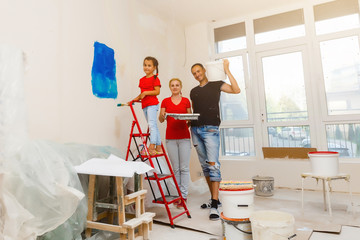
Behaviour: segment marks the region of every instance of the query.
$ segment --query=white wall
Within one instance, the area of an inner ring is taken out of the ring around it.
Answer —
[[[275,178],[275,187],[297,188],[301,188],[301,173],[307,172],[311,172],[311,166],[309,160],[288,160],[282,159],[248,160],[221,160],[223,180],[251,180],[252,177],[257,175],[264,176],[271,176]],[[210,60],[210,52],[208,48],[210,39],[208,35],[209,28],[208,23],[202,22],[187,27],[186,29],[187,55],[188,63],[186,67],[188,70],[192,64],[196,62],[200,62],[203,63]],[[340,172],[347,173],[351,175],[352,190],[356,192],[360,192],[360,186],[356,183],[360,181],[360,164],[356,163],[340,163]],[[192,166],[191,171],[193,181],[199,177],[200,167],[196,162],[198,161],[196,155],[193,150],[191,162]],[[333,191],[347,191],[347,183],[342,180],[333,181]],[[322,186],[319,182],[317,185],[315,180],[306,179],[305,184],[305,188],[322,190]],[[192,87],[196,85],[196,83],[189,72],[187,76],[188,82],[184,84]]]
[[[23,50],[26,57],[27,67],[25,78],[25,85],[29,132],[32,139],[48,139],[61,142],[74,142],[98,145],[108,145],[120,148],[125,153],[132,119],[129,107],[119,108],[115,106],[119,102],[127,102],[139,94],[138,81],[143,75],[142,64],[143,58],[149,55],[158,58],[160,72],[159,77],[163,85],[159,99],[169,96],[168,80],[172,77],[183,78],[183,69],[185,61],[185,51],[184,28],[170,19],[164,18],[137,1],[131,0],[54,0],[50,1],[46,0],[0,0],[0,43],[14,45]],[[99,99],[92,94],[91,83],[91,72],[94,50],[93,45],[96,40],[114,49],[116,64],[116,75],[118,87],[118,99]],[[140,119],[144,123],[143,114],[138,104],[137,108]],[[161,126],[162,133],[165,126]]]
[[[159,15],[154,11],[134,0],[31,0],[0,0],[0,44],[14,45],[23,50],[26,57],[27,67],[25,81],[29,134],[34,139],[47,139],[63,142],[74,142],[118,147],[125,152],[130,131],[131,117],[129,108],[117,108],[115,103],[128,101],[139,93],[138,80],[143,76],[142,67],[143,58],[148,55],[157,57],[160,64],[160,79],[163,85],[159,99],[169,96],[168,80],[173,77],[178,77],[184,81],[183,95],[188,97],[191,88],[197,85],[190,72],[191,65],[196,62],[205,62],[210,60],[207,22],[195,23],[185,29],[171,19]],[[270,160],[244,161],[222,160],[222,170],[224,179],[249,179],[256,174],[274,176],[276,186],[299,188],[301,182],[300,173],[311,170],[308,162],[300,161]],[[92,95],[91,86],[91,70],[93,58],[93,41],[104,43],[115,50],[118,89],[119,95],[117,100],[109,99],[100,99]],[[358,183],[360,166],[356,164],[341,164],[340,170],[351,174],[353,183]],[[191,171],[193,180],[197,179],[200,168],[195,151],[192,148]],[[142,111],[137,107],[141,121],[144,122]],[[353,190],[360,192],[360,186],[353,184]],[[164,137],[165,123],[159,128]],[[345,190],[341,184],[333,190]],[[310,187],[316,188],[315,183],[308,182]]]

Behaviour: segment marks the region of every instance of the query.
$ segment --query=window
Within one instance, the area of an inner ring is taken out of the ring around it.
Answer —
[[[254,21],[255,40],[256,44],[260,44],[278,41],[288,39],[305,36],[305,30],[303,14],[303,10],[299,9],[294,11],[283,13],[262,18],[256,19]]]
[[[221,136],[222,156],[239,156],[241,157],[246,156],[255,156],[254,133],[253,128],[222,128],[221,131]]]
[[[331,115],[356,114],[360,114],[360,60],[359,41],[357,36],[349,37],[326,41],[320,42],[321,56],[326,94],[328,114]]]
[[[241,49],[245,49],[246,47],[245,27],[245,23],[239,23],[231,25],[214,29],[215,43],[215,47],[216,53],[222,53],[236,50]]]
[[[338,151],[341,157],[360,157],[360,124],[330,124],[326,126],[326,130],[328,149],[331,151]]]
[[[281,121],[289,121],[308,120],[306,101],[302,56],[302,52],[294,52],[283,54],[270,56],[262,58],[263,76],[264,80],[266,104],[267,120],[268,122]]]
[[[268,127],[268,134],[269,146],[272,147],[311,147],[310,143],[309,126],[304,125],[302,126],[270,127]]]
[[[242,56],[237,56],[228,58],[230,65],[230,70],[234,77],[237,81],[242,93],[240,94],[232,94],[222,93],[220,102],[221,106],[221,117],[223,121],[232,120],[248,120],[248,111],[246,95],[245,80],[244,64]],[[228,77],[224,82],[230,83]]]
[[[220,103],[221,111],[221,154],[227,158],[261,158],[261,147],[312,147],[322,150],[338,151],[343,158],[360,158],[360,27],[359,0],[336,0],[315,5],[309,1],[303,1],[304,8],[292,10],[268,16],[252,18],[248,17],[240,23],[214,28],[216,50],[211,58],[216,59],[229,58],[232,72],[242,91],[239,95],[222,94]],[[248,34],[253,32],[254,36],[246,36],[244,26],[254,29],[246,29]]]
[[[341,31],[355,28],[359,27],[359,9],[358,0],[339,0],[337,1],[333,1],[326,3],[314,6],[314,14],[316,31],[317,35]]]

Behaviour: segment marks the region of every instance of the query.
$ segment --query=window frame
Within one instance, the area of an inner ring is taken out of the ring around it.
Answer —
[[[303,48],[307,56],[305,60],[303,55],[303,67],[308,69],[304,71],[306,95],[308,109],[308,125],[310,130],[311,140],[311,147],[315,147],[319,150],[328,149],[326,130],[326,125],[331,124],[343,124],[352,123],[356,124],[360,123],[360,114],[334,115],[328,115],[326,95],[325,94],[325,84],[323,76],[320,48],[321,41],[357,35],[360,40],[360,28],[341,31],[339,32],[316,35],[315,29],[314,12],[314,6],[318,4],[329,2],[328,0],[320,0],[313,3],[305,2],[272,10],[257,13],[239,18],[230,19],[218,21],[214,21],[208,24],[208,32],[210,60],[213,60],[240,55],[247,55],[246,62],[249,68],[249,74],[245,79],[249,119],[246,121],[222,121],[220,128],[242,127],[246,128],[250,127],[254,129],[255,157],[243,156],[224,156],[220,155],[220,160],[235,160],[240,161],[263,160],[262,147],[269,147],[267,128],[273,126],[273,124],[264,124],[263,122],[266,112],[264,108],[265,104],[265,99],[259,100],[260,96],[264,94],[261,89],[261,81],[259,74],[258,55],[270,51],[282,51],[280,49]],[[259,18],[299,9],[303,8],[305,27],[305,36],[280,41],[261,44],[255,44],[255,38],[253,24],[253,20]],[[240,22],[245,22],[246,38],[247,48],[218,54],[215,51],[214,28],[222,27],[228,25],[239,23]],[[341,158],[339,162],[360,163],[360,158]],[[283,124],[286,122],[280,122],[282,126],[292,126],[302,122],[289,122],[289,124]]]

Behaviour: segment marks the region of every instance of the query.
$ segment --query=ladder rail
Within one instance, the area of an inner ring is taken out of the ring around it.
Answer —
[[[169,159],[167,155],[164,147],[161,142],[161,147],[164,153],[152,156],[149,154],[149,150],[146,143],[150,140],[149,128],[147,128],[147,132],[145,135],[142,131],[137,117],[133,106],[135,102],[132,101],[127,104],[119,104],[116,106],[129,106],[131,110],[134,119],[132,123],[126,156],[126,160],[127,162],[130,154],[134,161],[140,158],[144,162],[148,160],[151,167],[156,169],[154,164],[153,159],[155,160],[159,169],[161,175],[163,175],[163,171],[160,164],[158,157],[164,156],[166,164],[170,173],[168,178],[160,177],[157,172],[153,172],[154,177],[150,177],[146,172],[146,176],[149,183],[152,194],[154,198],[153,202],[157,203],[164,204],[166,210],[168,215],[171,227],[174,227],[174,219],[186,213],[189,219],[191,217],[189,211],[186,205],[180,189],[176,179]],[[179,214],[172,216],[169,206],[172,203],[177,200],[181,200],[183,203],[184,211]],[[178,196],[172,196],[166,180],[171,178],[173,180]],[[156,197],[155,192],[151,183],[150,180],[155,180],[162,199],[158,201]],[[130,148],[133,140],[139,155],[136,158]],[[137,140],[136,142],[136,137],[140,137],[143,146],[140,150]],[[165,187],[168,194],[169,195],[165,195],[162,184],[162,182]],[[136,126],[138,133],[134,134],[134,130]],[[141,154],[144,150],[146,157]],[[167,200],[166,196],[169,196],[169,201]]]

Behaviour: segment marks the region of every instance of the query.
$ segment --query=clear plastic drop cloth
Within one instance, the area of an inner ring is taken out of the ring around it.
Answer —
[[[0,45],[0,240],[27,240],[40,239],[63,240],[81,239],[81,233],[85,227],[87,211],[87,205],[84,192],[87,192],[87,176],[78,176],[73,166],[78,165],[94,157],[106,158],[111,154],[123,157],[119,150],[110,147],[94,146],[82,144],[60,144],[48,141],[34,141],[29,139],[26,126],[27,122],[25,110],[23,72],[24,55],[22,51],[12,46]]]
[[[101,231],[97,233],[92,236],[92,237],[86,239],[89,240],[119,240],[119,233],[105,231]]]

